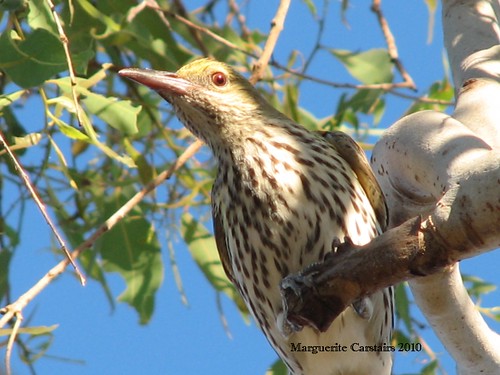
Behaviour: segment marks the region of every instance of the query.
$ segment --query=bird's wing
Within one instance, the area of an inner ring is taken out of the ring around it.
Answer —
[[[374,210],[382,231],[386,230],[388,222],[388,214],[384,196],[382,191],[375,177],[363,150],[349,135],[339,131],[331,131],[327,132],[320,132],[332,145],[339,153],[342,158],[349,164],[357,176],[359,181],[367,196]]]
[[[223,224],[219,214],[216,210],[213,210],[213,215],[214,231],[216,244],[221,262],[224,270],[227,276],[232,283],[235,284],[235,278],[232,270],[230,256],[227,246]]]
[[[349,135],[339,131],[331,131],[329,132],[320,132],[323,137],[335,148],[340,155],[350,166],[356,175],[365,193],[373,208],[382,232],[386,230],[388,223],[388,214],[384,196],[382,191],[375,177],[363,150]],[[352,306],[359,316],[365,319],[371,319],[373,312],[373,302],[370,297],[363,297],[353,302]]]

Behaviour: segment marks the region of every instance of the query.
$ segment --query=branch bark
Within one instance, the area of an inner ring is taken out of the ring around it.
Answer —
[[[374,151],[373,165],[388,201],[392,227],[413,216],[431,214],[432,224],[447,245],[450,255],[458,253],[461,259],[475,256],[500,246],[500,198],[499,194],[500,170],[500,108],[497,101],[500,96],[500,33],[498,23],[500,7],[497,1],[471,0],[444,0],[442,13],[445,43],[453,75],[457,98],[456,106],[451,116],[431,111],[413,114],[395,123],[379,142]],[[469,297],[460,277],[459,267],[457,263],[429,277],[410,279],[410,286],[419,307],[457,364],[458,374],[497,374],[500,367],[500,338],[486,324]]]
[[[255,62],[252,75],[249,80],[253,85],[260,80],[263,76],[273,52],[277,42],[280,34],[284,27],[285,20],[290,4],[290,0],[281,0],[277,10],[276,14],[271,23],[271,30],[267,39],[265,46],[261,55],[259,59]]]

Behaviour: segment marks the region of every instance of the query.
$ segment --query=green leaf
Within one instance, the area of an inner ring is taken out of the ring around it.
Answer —
[[[341,0],[341,18],[343,23],[347,24],[347,20],[346,17],[347,11],[349,8],[349,0]]]
[[[437,8],[437,0],[424,0],[428,8],[429,12],[435,12],[435,11]]]
[[[372,114],[377,107],[381,97],[383,93],[381,90],[370,90],[366,89],[364,90],[360,90],[350,97],[348,103],[349,107],[356,113],[361,112],[365,114]]]
[[[68,64],[59,35],[47,26],[43,20],[45,18],[40,15],[35,18],[39,21],[35,26],[44,26],[35,29],[22,40],[15,32],[3,32],[0,38],[0,66],[15,83],[24,88],[27,88],[39,85],[52,76],[67,69]],[[72,53],[72,63],[78,72],[85,72],[88,61],[94,56],[92,48],[92,43],[87,40],[87,44],[79,43],[75,52]]]
[[[436,374],[438,369],[439,369],[439,363],[437,360],[433,360],[421,369],[421,375],[434,375]]]
[[[27,90],[20,90],[7,95],[0,95],[0,109],[1,109],[10,105],[19,99],[26,93],[27,93]]]
[[[77,140],[88,142],[91,142],[91,139],[85,134],[76,128],[73,127],[60,120],[59,120],[57,121],[56,122],[57,126],[64,135],[72,139]]]
[[[30,335],[24,343],[27,350],[23,351],[20,357],[23,361],[29,363],[33,363],[37,360],[45,355],[50,348],[54,338],[54,334],[52,332],[48,332],[44,334],[34,335]]]
[[[10,262],[12,258],[12,252],[6,249],[2,249],[0,252],[0,300],[2,300],[7,294],[10,289],[9,276],[9,272]],[[6,223],[2,223],[2,228],[1,232],[2,236],[5,236],[7,228],[5,229]],[[9,231],[12,232],[12,230]]]
[[[371,109],[371,113],[373,114],[373,124],[375,125],[379,124],[385,111],[385,103],[384,99],[381,96],[376,99],[374,104]]]
[[[77,3],[81,8],[89,16],[95,20],[105,25],[106,29],[105,33],[97,37],[103,38],[109,34],[109,33],[116,32],[120,30],[120,25],[114,21],[111,17],[100,11],[94,4],[89,1],[85,0],[77,0]]]
[[[433,31],[435,23],[435,14],[437,7],[437,0],[424,0],[424,2],[427,6],[429,16],[428,21],[428,35],[427,42],[429,45],[432,41],[433,37]]]
[[[100,118],[112,127],[120,131],[126,135],[136,134],[138,132],[137,123],[137,118],[138,114],[141,110],[141,107],[132,105],[130,100],[123,101],[116,98],[106,97],[102,95],[89,92],[81,102],[85,104],[89,112]]]
[[[0,1],[0,11],[11,11],[11,12],[15,11],[19,11],[25,8],[26,8],[27,4],[28,4],[28,0],[4,0]]]
[[[159,16],[158,12],[151,8],[145,8],[141,12],[137,13],[130,23],[125,24],[123,29],[120,33],[112,34],[113,44],[125,45],[138,56],[150,61],[152,67],[164,70],[176,70],[182,65],[188,61],[192,56],[191,52],[182,47],[174,38],[172,34],[172,29],[179,33],[176,20],[169,20],[175,23],[171,29]],[[182,29],[186,29],[188,34],[190,30],[183,25]]]
[[[149,183],[152,179],[154,175],[155,171],[153,167],[149,164],[144,154],[135,149],[132,144],[127,138],[123,140],[126,151],[134,161],[137,166],[139,174],[140,179],[143,184]]]
[[[474,297],[479,299],[483,294],[487,294],[497,289],[496,285],[489,283],[478,277],[474,276],[466,275],[462,275],[463,282],[465,283],[469,294]]]
[[[479,310],[482,314],[487,316],[493,319],[498,322],[500,322],[500,307],[498,306],[496,307],[487,308],[481,307]]]
[[[303,0],[306,5],[308,8],[312,16],[316,18],[317,16],[317,9],[313,1],[311,0]]]
[[[282,360],[278,358],[273,364],[270,369],[267,370],[265,375],[286,375],[288,374],[288,370],[286,366]]]
[[[17,137],[13,136],[12,138],[12,142],[10,145],[10,150],[14,151],[15,150],[19,150],[37,145],[40,141],[42,138],[42,134],[40,133],[31,133],[21,137]],[[0,150],[0,155],[3,155],[6,151],[7,150]]]
[[[114,310],[115,306],[115,297],[107,281],[106,276],[107,275],[103,266],[101,262],[96,261],[96,252],[86,251],[81,254],[79,258],[79,262],[84,268],[86,276],[92,278],[98,282],[101,286],[109,304],[111,309]]]
[[[47,1],[43,0],[29,0],[29,12],[27,17],[28,23],[33,29],[40,28],[50,32],[56,36],[59,36],[58,31],[54,19]]]
[[[398,318],[402,320],[406,328],[408,333],[412,334],[414,330],[413,328],[411,315],[410,312],[410,302],[407,293],[407,287],[406,283],[399,283],[395,288],[395,305],[397,306],[396,313]]]
[[[246,316],[248,311],[241,297],[227,277],[220,260],[213,235],[189,213],[184,213],[181,218],[181,233],[188,247],[193,258],[204,274],[207,279],[213,286],[216,290],[225,293],[229,298],[235,302],[241,312]]]
[[[40,335],[44,335],[53,331],[58,327],[57,323],[56,325],[48,326],[40,326],[26,327],[22,327],[18,329],[17,333],[21,334]],[[14,329],[0,329],[0,336],[7,336],[11,334],[12,334],[13,330]]]
[[[65,55],[60,39],[50,32],[44,29],[37,29],[27,35],[25,40],[21,41],[12,39],[10,32],[4,32],[0,38],[0,68],[4,70],[14,83],[24,88],[28,88],[42,84],[45,80],[58,73],[65,70],[67,66]]]
[[[381,118],[385,109],[385,104],[383,98],[383,90],[362,89],[349,96],[345,95],[341,96],[336,111],[334,122],[338,127],[344,123],[351,124],[355,129],[359,129],[359,121],[358,117],[360,113],[365,114],[372,115],[374,119],[374,123],[377,123]]]
[[[100,252],[103,260],[103,267],[108,272],[117,272],[122,276],[126,284],[126,290],[119,296],[119,300],[127,303],[135,309],[139,315],[140,324],[146,324],[150,319],[154,310],[155,295],[163,279],[163,265],[160,248],[153,226],[144,218],[141,209],[137,208],[120,222],[95,245]],[[116,194],[104,200],[104,211],[108,217],[125,203],[125,197]]]
[[[412,104],[405,114],[413,113],[418,111],[429,110],[433,110],[442,112],[446,110],[453,102],[454,96],[454,90],[448,79],[445,78],[441,81],[434,82],[429,88],[426,95],[430,99],[434,99],[450,103],[450,104],[443,104],[429,103],[417,101]]]
[[[136,134],[138,132],[137,123],[137,117],[142,107],[132,105],[131,101],[127,100],[119,100],[113,97],[106,97],[102,95],[94,93],[87,89],[89,80],[94,84],[98,83],[92,77],[88,79],[77,79],[78,84],[75,88],[78,94],[82,96],[80,100],[85,106],[90,113],[95,115],[103,120],[110,126],[120,131],[126,135]],[[49,81],[55,84],[62,89],[65,94],[69,96],[71,88],[69,77]],[[72,100],[65,106],[68,108],[74,107]]]
[[[298,109],[298,122],[302,125],[308,129],[313,131],[320,130],[321,130],[321,121],[308,111],[300,107]]]
[[[392,333],[392,341],[393,345],[395,342],[396,344],[401,343],[406,343],[413,342],[413,340],[403,332],[399,329],[397,327]]]
[[[383,49],[374,49],[363,52],[355,52],[344,50],[334,49],[330,49],[330,52],[342,63],[352,76],[364,84],[389,83],[393,81],[392,66],[387,50]]]
[[[289,84],[285,86],[283,104],[283,112],[293,120],[299,123],[298,106],[298,98],[299,94],[297,86],[293,84]]]

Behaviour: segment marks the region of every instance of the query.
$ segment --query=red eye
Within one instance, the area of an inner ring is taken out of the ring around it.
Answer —
[[[212,75],[212,81],[216,86],[221,87],[225,86],[227,83],[227,78],[225,74],[221,72],[217,72],[213,74]]]

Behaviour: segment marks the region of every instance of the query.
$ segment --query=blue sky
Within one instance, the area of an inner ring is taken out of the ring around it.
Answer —
[[[104,374],[108,375],[140,373],[155,374],[262,374],[277,357],[253,323],[246,324],[229,300],[222,296],[221,304],[233,339],[229,339],[220,320],[215,294],[194,263],[182,241],[175,244],[176,256],[189,306],[183,304],[169,267],[167,249],[163,253],[165,264],[165,277],[156,299],[156,309],[150,324],[139,327],[137,314],[126,305],[117,303],[115,311],[111,309],[99,285],[91,281],[84,289],[71,274],[65,274],[46,289],[23,313],[26,321],[34,314],[30,325],[59,325],[47,356],[34,364],[38,374]],[[406,1],[404,8],[399,1],[383,1],[383,8],[398,43],[400,57],[421,91],[443,77],[443,46],[439,12],[437,16],[432,44],[427,44],[428,13],[422,1]],[[11,265],[12,298],[16,298],[30,287],[59,260],[49,249],[51,241],[48,229],[35,206],[31,203],[24,214],[31,220],[24,225],[23,242]],[[350,26],[346,27],[340,20],[338,13],[340,5],[333,1],[324,44],[338,48],[361,50],[386,47],[367,2],[352,2],[352,9],[346,15]],[[314,42],[316,26],[303,2],[293,2],[274,56],[279,62],[285,62],[293,49],[309,52]],[[302,86],[300,104],[318,117],[330,115],[335,108],[340,91],[308,83]],[[498,269],[499,254],[486,254],[475,259],[463,262],[462,269],[495,284],[499,283]],[[339,82],[352,81],[341,66],[325,51],[311,68],[310,74]],[[275,4],[261,0],[252,2],[245,10],[248,23],[266,32],[275,11]],[[379,126],[387,127],[404,113],[410,102],[390,96],[387,101],[387,110]],[[426,357],[422,355],[396,356],[395,374],[408,373],[422,366],[418,363]],[[426,339],[443,359],[444,371],[454,374],[454,365],[432,334],[425,334]],[[32,118],[33,132],[43,127],[43,118],[34,102],[26,116]],[[124,289],[124,284],[118,276],[111,275],[109,280],[114,295],[118,296]],[[15,374],[29,374],[14,352],[13,369]],[[498,305],[499,294],[496,290],[484,299],[484,306]],[[423,322],[424,318],[417,313],[418,319]]]

